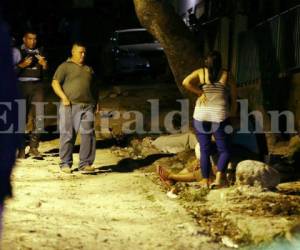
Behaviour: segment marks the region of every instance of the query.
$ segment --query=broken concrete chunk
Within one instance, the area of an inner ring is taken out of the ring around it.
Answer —
[[[288,182],[279,184],[277,187],[278,190],[286,193],[300,193],[300,181],[296,181],[292,182]]]
[[[112,92],[116,94],[116,95],[120,95],[122,92],[120,87],[118,86],[114,86],[112,90]]]
[[[110,94],[109,97],[112,98],[116,98],[118,95],[114,93],[112,94]]]
[[[175,134],[166,136],[162,136],[156,139],[152,144],[159,150],[166,153],[174,153],[174,154],[185,151],[186,150],[193,149],[198,141],[193,133],[184,133],[182,134]]]
[[[280,182],[280,174],[274,169],[266,164],[262,162],[250,160],[246,160],[241,162],[237,165],[236,174],[236,184],[239,186],[245,185],[266,188],[275,188]]]

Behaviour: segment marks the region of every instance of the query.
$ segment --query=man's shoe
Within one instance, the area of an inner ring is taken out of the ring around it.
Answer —
[[[31,147],[29,151],[29,154],[34,157],[41,158],[42,158],[42,156],[40,152],[39,152],[37,148],[33,148]]]
[[[20,148],[18,151],[18,153],[17,158],[21,159],[25,159],[26,158],[25,149],[26,148]]]
[[[95,173],[95,168],[89,165],[87,165],[80,167],[79,170],[81,173],[87,173],[85,174],[91,173]]]
[[[67,165],[64,165],[60,167],[62,172],[69,174],[72,173],[71,168],[71,167]]]

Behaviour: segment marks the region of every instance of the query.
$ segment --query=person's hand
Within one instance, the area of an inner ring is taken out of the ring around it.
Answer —
[[[199,101],[200,99],[200,104],[205,104],[207,100],[206,96],[204,95],[206,94],[203,94],[201,95]]]
[[[24,59],[20,64],[19,62],[18,67],[22,68],[26,68],[27,67],[31,64],[33,60],[31,56],[29,56],[25,58]]]
[[[48,68],[47,67],[47,60],[45,59],[46,58],[40,55],[36,55],[37,60],[38,58],[38,62],[43,68],[44,69]]]
[[[62,100],[62,104],[65,106],[70,106],[71,104],[68,98],[63,98]]]

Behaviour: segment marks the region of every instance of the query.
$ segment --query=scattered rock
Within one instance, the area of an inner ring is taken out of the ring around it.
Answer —
[[[280,191],[282,192],[291,194],[292,193],[298,194],[299,193],[300,195],[300,181],[295,181],[297,182],[290,182],[282,183],[278,185],[277,186],[276,188]]]
[[[298,223],[294,225],[287,231],[285,236],[287,240],[291,242],[291,243],[298,244],[299,247],[300,245],[300,223]]]
[[[277,171],[266,164],[262,162],[250,160],[246,160],[239,163],[236,170],[236,184],[239,186],[243,185],[256,186],[264,188],[275,188],[280,182],[280,175]]]
[[[233,242],[233,240],[226,236],[223,236],[221,240],[224,245],[228,247],[234,248],[238,248],[239,246]]]
[[[193,149],[195,146],[197,142],[197,140],[194,134],[190,132],[190,133],[179,134],[175,134],[166,136],[161,136],[154,141],[153,144],[156,148],[163,152],[168,153],[178,153],[189,149]]]
[[[155,148],[152,144],[152,140],[153,141],[150,137],[146,137],[142,139],[134,139],[130,141],[130,144],[133,149],[135,154],[140,156],[140,158],[149,156],[150,155],[157,154],[161,152]]]
[[[117,95],[120,95],[122,92],[120,87],[116,86],[114,88],[113,86],[112,92]]]
[[[114,93],[113,93],[108,96],[111,98],[116,98],[118,95]]]
[[[40,200],[36,205],[37,209],[38,208],[42,206],[42,202]]]
[[[290,139],[288,147],[288,151],[285,156],[287,157],[289,161],[293,161],[296,159],[294,158],[299,158],[300,152],[300,137],[298,134]]]
[[[174,199],[178,198],[178,195],[176,194],[171,190],[167,192],[167,196],[172,199]]]

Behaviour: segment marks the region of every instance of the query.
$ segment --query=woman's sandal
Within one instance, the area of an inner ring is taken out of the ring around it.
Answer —
[[[156,171],[159,176],[159,177],[163,184],[165,184],[165,186],[170,187],[173,185],[174,185],[175,182],[173,180],[169,179],[168,178],[168,174],[167,174],[165,169],[161,166],[157,166]]]

